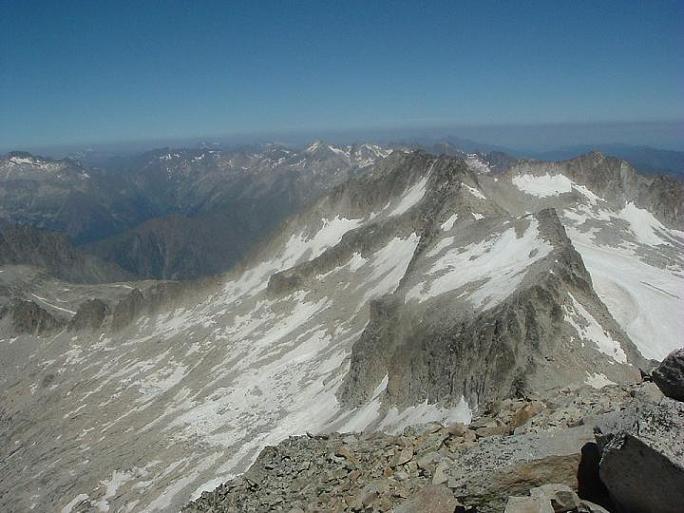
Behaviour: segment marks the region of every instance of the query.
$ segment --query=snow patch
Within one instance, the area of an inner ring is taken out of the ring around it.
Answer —
[[[681,273],[665,268],[655,267],[641,260],[628,249],[597,244],[590,232],[583,232],[573,227],[568,227],[567,233],[583,260],[591,276],[595,290],[612,315],[635,344],[644,357],[652,359],[661,360],[673,350],[681,347],[681,336],[684,330],[684,277]]]
[[[467,424],[471,422],[472,418],[472,412],[467,402],[462,397],[456,406],[449,408],[445,408],[435,404],[429,404],[426,399],[424,403],[414,406],[408,407],[400,412],[396,407],[390,408],[385,416],[379,424],[379,430],[393,434],[401,433],[407,426],[411,426],[433,422],[439,422],[445,425],[460,422]]]
[[[619,342],[615,340],[611,336],[585,308],[576,300],[572,294],[569,294],[572,304],[571,306],[564,306],[565,312],[565,321],[572,325],[578,334],[582,339],[591,341],[595,343],[598,350],[607,355],[618,363],[627,363],[627,357]]]
[[[454,213],[443,223],[440,225],[442,231],[450,231],[453,227],[458,218],[458,214]]]
[[[517,175],[512,178],[513,184],[521,191],[534,196],[543,197],[555,196],[564,193],[572,192],[572,181],[562,174],[551,175],[547,173],[539,176],[530,174]]]
[[[365,281],[369,284],[374,284],[364,295],[362,302],[364,305],[367,301],[395,291],[400,281],[405,274],[420,239],[417,234],[413,233],[405,239],[396,237],[389,242],[380,250],[375,253],[372,258],[372,271],[369,277]]]
[[[462,182],[462,186],[465,187],[468,192],[477,198],[485,200],[486,198],[479,190],[468,185]]]
[[[404,213],[420,202],[426,192],[427,177],[424,177],[408,189],[401,197],[397,206],[387,215],[392,216],[398,216]]]
[[[662,239],[657,232],[663,232],[668,229],[647,210],[639,208],[633,203],[629,202],[618,214],[629,223],[630,229],[640,243],[653,246],[664,244],[670,244],[669,242]]]
[[[591,374],[587,373],[588,375],[587,379],[585,380],[585,384],[589,385],[594,388],[599,389],[609,385],[615,385],[616,383],[607,378],[603,373],[597,373]]]
[[[427,283],[420,283],[407,292],[406,300],[415,300],[419,302],[470,285],[476,289],[467,298],[477,307],[491,307],[507,297],[514,292],[523,279],[529,266],[549,254],[554,248],[539,236],[537,219],[531,219],[530,224],[521,237],[517,237],[515,229],[511,228],[489,239],[463,247],[455,247],[446,252],[435,261],[428,273],[432,279]],[[447,247],[447,238],[430,252],[429,256],[434,256]]]
[[[90,497],[86,494],[79,494],[66,505],[61,509],[61,513],[71,513],[74,507],[79,503],[89,498]]]

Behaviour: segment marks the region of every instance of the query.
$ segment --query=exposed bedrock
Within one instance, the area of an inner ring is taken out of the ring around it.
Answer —
[[[653,380],[666,396],[679,401],[684,401],[684,348],[671,352],[652,373]]]
[[[75,331],[87,329],[94,330],[99,329],[102,325],[109,311],[108,305],[103,301],[99,299],[90,299],[80,305],[76,313],[69,322],[69,328]]]
[[[607,373],[615,382],[639,379],[636,368],[626,363],[643,364],[642,358],[593,291],[590,278],[579,255],[571,245],[554,211],[546,210],[536,215],[540,234],[555,247],[548,256],[533,265],[516,291],[500,303],[483,311],[449,294],[435,298],[423,309],[401,298],[400,292],[371,303],[371,314],[368,326],[353,348],[350,370],[340,393],[341,400],[358,405],[369,399],[384,376],[388,376],[387,397],[393,404],[408,405],[423,401],[455,404],[463,397],[472,405],[484,404],[488,401],[525,395],[584,380],[587,372]],[[594,348],[577,344],[565,321],[567,305],[576,299],[601,322],[625,351],[625,362],[609,361]]]
[[[64,321],[55,317],[33,301],[23,300],[14,300],[12,303],[0,310],[0,319],[5,318],[9,319],[14,333],[19,334],[28,334],[37,335],[55,330],[60,328],[64,325]]]
[[[624,411],[613,415],[597,425],[600,433],[597,437],[601,451],[600,476],[616,506],[618,513],[680,513],[684,504],[684,404],[664,397],[659,403],[647,402],[635,402]]]

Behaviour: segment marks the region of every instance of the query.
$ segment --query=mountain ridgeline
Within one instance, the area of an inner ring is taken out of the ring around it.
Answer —
[[[132,157],[107,159],[97,168],[85,167],[74,159],[54,160],[16,152],[0,158],[0,218],[10,224],[23,224],[62,233],[85,251],[117,265],[138,278],[187,279],[216,274],[227,270],[244,256],[246,250],[277,227],[284,218],[322,193],[389,154],[389,150],[371,144],[338,147],[317,142],[303,150],[297,151],[274,145],[230,151],[210,150],[157,150]]]
[[[368,145],[342,148],[316,143],[300,153],[274,146],[264,153],[155,153],[148,175],[118,170],[130,190],[157,190],[145,208],[160,215],[101,241],[89,241],[80,248],[119,263],[125,271],[169,277],[195,274],[187,260],[202,262],[202,250],[225,248],[231,270],[206,279],[186,282],[123,279],[104,284],[72,283],[68,274],[37,272],[36,265],[59,270],[62,265],[6,259],[0,273],[1,290],[12,297],[0,316],[0,437],[11,442],[0,447],[0,510],[170,512],[247,470],[256,459],[260,469],[275,469],[276,449],[261,450],[294,435],[305,435],[325,454],[312,463],[313,470],[346,458],[337,445],[331,457],[325,432],[384,432],[393,435],[387,443],[405,443],[414,435],[398,436],[410,425],[432,422],[464,422],[493,415],[491,404],[540,406],[530,398],[557,396],[563,390],[586,390],[578,398],[597,405],[596,390],[640,381],[640,374],[680,345],[684,326],[684,243],[683,184],[676,180],[639,174],[627,163],[595,152],[565,162],[515,161],[475,154],[437,156],[422,151],[386,150]],[[5,217],[18,223],[43,218],[41,228],[66,226],[56,198],[42,197],[40,215],[6,207]],[[552,447],[531,431],[510,452],[516,457]],[[348,443],[370,454],[386,450],[364,445],[373,435],[349,436]],[[191,251],[183,249],[186,231],[208,241]],[[248,250],[227,251],[258,234],[264,236]],[[414,449],[400,451],[395,458],[408,468]],[[460,432],[465,444],[477,429],[495,429],[475,420],[472,433]],[[259,487],[248,478],[234,486],[242,493]],[[192,223],[217,219],[204,233]],[[427,444],[438,428],[410,443]],[[489,468],[463,457],[463,466]],[[223,209],[244,204],[245,214]],[[575,425],[583,443],[588,428]],[[473,457],[485,460],[487,444]],[[221,225],[226,240],[213,240]]]

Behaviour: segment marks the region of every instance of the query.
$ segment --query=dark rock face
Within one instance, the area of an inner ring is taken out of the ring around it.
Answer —
[[[652,373],[652,379],[664,394],[669,397],[678,401],[684,401],[684,347],[669,354]]]
[[[76,313],[69,323],[69,328],[76,331],[86,329],[94,330],[101,327],[108,312],[108,307],[102,300],[96,299],[91,299],[81,304]]]
[[[634,404],[623,413],[614,415],[605,423],[599,423],[601,434],[597,437],[602,454],[600,462],[600,476],[620,513],[681,513],[684,502],[684,404],[665,398],[657,404],[650,403]]]
[[[65,235],[41,230],[25,225],[0,225],[0,265],[31,265],[45,269],[54,276],[75,283],[99,283],[125,280],[132,277],[116,265],[84,253],[74,247]]]
[[[141,313],[145,304],[145,300],[141,291],[137,288],[132,290],[130,294],[119,302],[114,309],[112,321],[112,328],[115,330],[121,329],[130,323]]]
[[[42,333],[51,331],[62,327],[64,323],[52,315],[33,301],[21,300],[16,300],[0,312],[0,319],[8,315],[10,316],[13,328],[16,333],[37,335]]]

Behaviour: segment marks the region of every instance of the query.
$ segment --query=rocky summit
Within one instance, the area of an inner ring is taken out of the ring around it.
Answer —
[[[278,146],[229,152],[163,150],[120,162],[116,175],[69,160],[55,161],[22,154],[8,154],[0,165],[0,192],[8,198],[0,213],[7,222],[0,253],[0,512],[104,512],[242,511],[551,512],[673,512],[681,482],[681,352],[684,323],[684,185],[675,179],[640,174],[629,163],[594,152],[568,161],[542,162],[473,154],[442,155],[369,145],[338,146],[317,142],[297,151]],[[230,204],[266,208],[243,235]],[[205,253],[238,244],[211,273],[197,273]],[[196,247],[180,236],[174,225],[205,241]],[[166,228],[159,230],[140,227],[154,218]],[[202,231],[194,224],[210,218],[218,221]],[[216,238],[218,226],[225,226],[226,239]]]
[[[435,512],[571,512],[600,513],[611,511],[676,512],[681,508],[684,459],[680,441],[684,439],[684,405],[666,398],[650,383],[626,386],[608,386],[599,391],[590,387],[561,389],[551,398],[508,400],[488,405],[488,410],[468,426],[461,423],[446,425],[431,423],[409,428],[396,435],[379,433],[308,435],[290,438],[275,446],[265,448],[247,472],[186,506],[184,513],[211,513],[276,511],[297,512],[391,512],[402,513]]]

